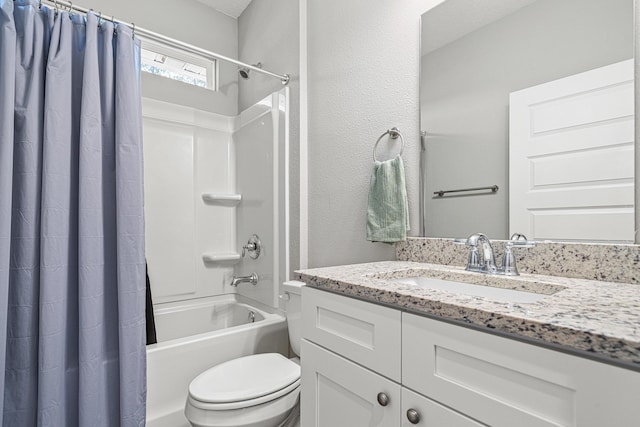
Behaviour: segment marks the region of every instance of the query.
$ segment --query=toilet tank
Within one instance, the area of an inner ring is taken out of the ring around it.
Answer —
[[[283,283],[283,292],[284,300],[286,301],[285,306],[289,337],[291,347],[297,356],[300,354],[300,349],[302,329],[301,314],[301,289],[305,284],[299,281],[288,281]]]

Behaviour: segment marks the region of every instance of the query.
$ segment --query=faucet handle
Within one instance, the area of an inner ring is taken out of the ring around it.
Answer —
[[[507,244],[510,244],[511,246],[526,247],[531,247],[535,246],[536,242],[534,241],[529,241],[525,235],[520,233],[513,233],[510,238]]]
[[[254,233],[249,239],[246,245],[242,246],[242,257],[244,258],[246,253],[248,253],[251,259],[256,259],[261,255],[262,244],[259,237]]]
[[[482,271],[484,266],[484,261],[480,258],[479,251],[477,246],[472,246],[469,251],[468,260],[465,270],[470,271]]]
[[[519,275],[517,268],[515,256],[514,257],[512,248],[531,248],[535,246],[536,242],[532,241],[522,240],[509,240],[505,245],[505,250],[503,255],[501,272],[502,271],[504,275],[515,276]]]
[[[505,246],[505,250],[503,255],[502,262],[501,270],[504,275],[515,276],[520,275],[517,269],[516,260],[512,250],[513,246],[512,242],[507,242]]]
[[[495,259],[493,249],[490,241],[486,235],[482,233],[475,233],[464,239],[454,239],[454,244],[466,245],[469,249],[468,261],[465,270],[470,271],[483,272],[493,274],[497,273],[497,268],[495,264]],[[480,246],[483,250],[483,257],[480,257]]]
[[[465,270],[470,271],[481,271],[483,266],[483,262],[480,257],[479,252],[477,245],[469,245],[469,238],[455,238],[452,243],[459,245],[470,246],[469,251],[467,264]]]
[[[536,241],[520,240],[509,240],[505,245],[505,250],[508,246],[508,248],[515,248],[513,247],[522,248],[531,248],[535,246],[537,242]]]

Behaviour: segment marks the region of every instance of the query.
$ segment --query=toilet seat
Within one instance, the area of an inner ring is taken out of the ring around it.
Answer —
[[[192,398],[188,396],[185,408],[185,415],[192,426],[201,427],[248,427],[281,426],[282,422],[286,420],[289,415],[299,402],[300,387],[299,386],[292,391],[274,400],[253,406],[226,410],[209,410],[196,407]]]
[[[286,387],[272,394],[253,399],[227,403],[214,403],[201,401],[196,399],[191,395],[188,396],[188,400],[193,407],[204,410],[211,411],[219,411],[246,408],[255,406],[275,400],[283,396],[290,394],[300,387],[300,380],[298,380]]]
[[[202,373],[192,381],[189,387],[189,401],[195,407],[205,410],[226,410],[250,407],[271,401],[292,392],[300,386],[300,366],[278,353],[268,353],[247,356],[229,361],[213,367]]]

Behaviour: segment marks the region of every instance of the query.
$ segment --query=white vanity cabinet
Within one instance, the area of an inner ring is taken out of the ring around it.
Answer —
[[[419,417],[418,425],[428,425],[452,427],[476,427],[481,425],[401,386],[402,324],[402,312],[396,310],[304,286],[302,305],[303,321],[302,362],[301,425],[305,427],[395,427],[416,425],[409,420],[408,411],[416,411],[412,418]]]
[[[308,341],[302,340],[302,376],[303,390],[301,396],[302,407],[301,418],[301,426],[368,427],[400,427],[401,401],[401,386],[396,383]]]
[[[640,373],[556,351],[416,315],[305,286],[303,290],[303,316],[301,422],[303,427],[407,427],[415,425],[428,427],[539,427],[640,427]]]
[[[302,309],[302,329],[303,338],[301,352],[303,390],[301,394],[301,426],[354,427],[400,427],[401,379],[401,315],[399,311],[303,286]]]
[[[408,427],[415,425],[451,427],[481,427],[484,426],[466,417],[400,385],[376,373],[306,340],[302,340],[302,350],[304,362],[302,366],[302,379],[303,385],[301,426],[332,427]]]

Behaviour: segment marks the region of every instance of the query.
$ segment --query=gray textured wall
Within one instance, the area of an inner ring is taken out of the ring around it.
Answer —
[[[419,90],[419,62],[420,14],[441,1],[434,0],[375,0],[325,0],[308,2],[308,56],[309,236],[309,267],[393,259],[395,256],[393,246],[365,241],[367,195],[372,162],[372,150],[377,138],[388,128],[396,126],[403,132],[406,142],[404,156],[407,178],[412,233],[416,234],[418,227]]]

